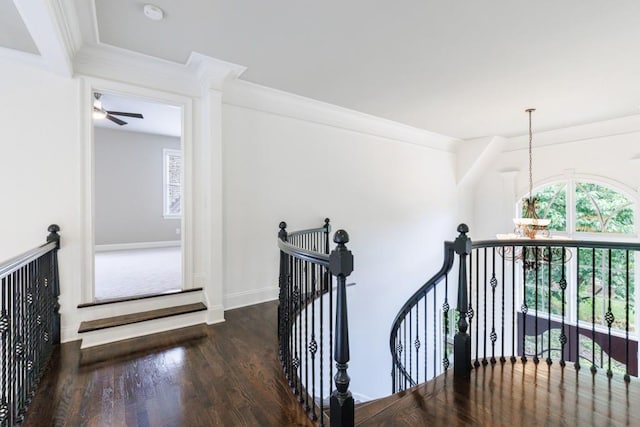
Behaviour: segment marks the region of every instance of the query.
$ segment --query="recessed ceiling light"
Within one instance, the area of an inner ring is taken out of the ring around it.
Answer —
[[[150,19],[155,21],[159,21],[163,19],[164,15],[164,13],[162,9],[154,5],[150,4],[146,4],[143,9],[145,16],[146,16]]]

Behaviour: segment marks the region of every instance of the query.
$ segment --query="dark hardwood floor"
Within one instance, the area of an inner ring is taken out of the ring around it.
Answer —
[[[204,334],[186,330],[149,345],[166,347],[131,354],[132,342],[117,344],[125,356],[111,357],[118,348],[100,349],[97,355],[109,360],[96,363],[80,363],[79,343],[66,343],[56,354],[27,413],[25,426],[313,426],[291,394],[283,375],[277,356],[276,327],[277,303],[272,302],[226,312],[227,323],[204,327]],[[618,375],[609,381],[602,371],[593,376],[586,367],[577,372],[569,364],[563,371],[557,362],[549,368],[543,361],[537,366],[531,361],[524,365],[520,361],[477,368],[469,381],[456,382],[451,371],[430,382],[398,394],[359,405],[356,410],[356,424],[362,426],[592,426],[640,426],[640,383],[636,377],[627,385]]]
[[[576,372],[572,364],[562,369],[557,362],[549,367],[544,361],[537,365],[530,361],[524,364],[519,361],[514,364],[510,362],[473,369],[470,381],[454,381],[452,369],[430,382],[398,394],[368,404],[356,412],[356,424],[362,426],[508,426],[640,426],[640,385],[637,378],[632,378],[631,384],[626,384],[620,376],[609,380],[603,372],[592,375],[587,366]]]
[[[277,303],[266,303],[246,308],[225,312],[227,323],[206,327],[208,336],[150,351],[133,354],[90,365],[80,365],[79,343],[65,343],[54,356],[50,368],[43,378],[35,398],[28,410],[24,426],[309,426],[313,425],[291,394],[283,376],[277,353],[276,323]]]

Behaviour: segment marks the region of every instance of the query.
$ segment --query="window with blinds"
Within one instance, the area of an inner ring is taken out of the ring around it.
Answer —
[[[180,218],[182,213],[182,158],[180,150],[164,149],[163,154],[163,202],[164,206],[163,211],[164,218]]]

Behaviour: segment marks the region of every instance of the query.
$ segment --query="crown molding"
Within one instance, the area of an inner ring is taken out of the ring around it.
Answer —
[[[433,149],[440,151],[453,152],[460,140],[386,119],[320,101],[252,83],[244,80],[237,79],[227,82],[224,87],[223,103],[227,105],[244,108],[330,126],[366,134]]]
[[[543,132],[534,132],[533,137],[533,145],[534,149],[549,146],[588,140],[636,133],[640,132],[640,115],[633,115],[624,117],[581,125]],[[521,136],[510,138],[508,143],[504,152],[510,152],[528,149],[528,135]]]
[[[83,44],[82,34],[75,6],[71,0],[51,0],[52,11],[59,31],[61,36],[63,45],[67,53],[67,58],[73,58]]]
[[[78,74],[122,82],[191,96],[200,96],[201,89],[192,71],[185,66],[177,63],[160,59],[135,52],[103,44],[84,45],[76,55],[73,63],[75,72]]]
[[[203,88],[208,89],[216,89],[221,90],[225,82],[231,80],[239,78],[245,72],[247,68],[243,66],[224,61],[208,56],[196,52],[192,52],[187,60],[186,67],[194,73]]]

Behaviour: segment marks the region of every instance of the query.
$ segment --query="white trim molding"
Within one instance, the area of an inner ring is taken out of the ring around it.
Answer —
[[[279,289],[276,287],[268,287],[254,290],[237,292],[226,294],[224,297],[224,304],[225,310],[233,309],[275,300],[278,298]]]
[[[118,251],[126,250],[145,249],[159,248],[174,247],[181,247],[181,242],[179,239],[174,241],[164,241],[142,242],[111,244],[95,245],[95,252]]]

